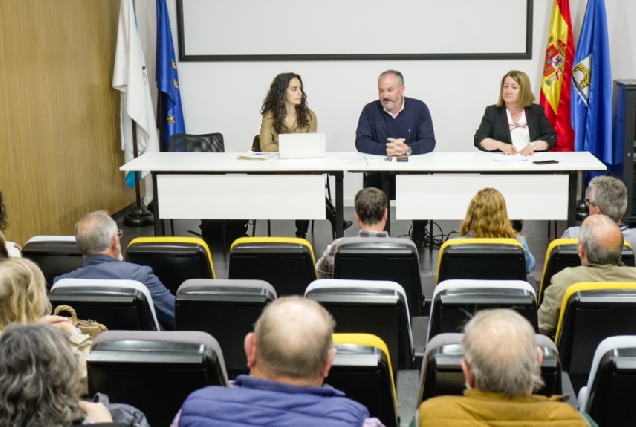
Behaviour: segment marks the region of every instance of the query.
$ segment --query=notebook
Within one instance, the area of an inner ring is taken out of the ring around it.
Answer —
[[[296,159],[319,158],[324,158],[326,154],[326,137],[324,133],[289,133],[279,135],[279,155],[280,159]]]

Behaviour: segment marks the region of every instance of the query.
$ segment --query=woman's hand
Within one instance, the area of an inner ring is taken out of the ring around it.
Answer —
[[[54,315],[47,315],[42,318],[43,322],[51,325],[67,333],[69,333],[75,329],[75,327],[71,319],[66,317]]]
[[[112,423],[113,421],[112,417],[108,409],[105,405],[101,403],[97,403],[82,401],[80,401],[79,405],[81,411],[85,414],[86,418],[90,419],[94,424],[105,423]]]
[[[530,156],[534,154],[534,147],[532,144],[528,144],[521,150],[520,154],[523,156]]]
[[[498,149],[506,155],[513,155],[517,154],[517,151],[515,147],[511,144],[507,144],[503,142],[499,142],[499,144]]]

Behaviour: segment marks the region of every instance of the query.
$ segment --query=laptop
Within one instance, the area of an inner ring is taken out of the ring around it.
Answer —
[[[295,159],[324,158],[326,155],[326,135],[323,133],[288,133],[279,135],[279,159]]]

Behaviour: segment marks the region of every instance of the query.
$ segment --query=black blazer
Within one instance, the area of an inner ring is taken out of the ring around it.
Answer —
[[[480,142],[486,138],[491,138],[508,144],[512,144],[507,115],[504,107],[498,107],[494,105],[486,107],[485,112],[480,125],[474,136],[474,146],[483,151],[488,151],[480,146]],[[525,109],[529,132],[530,141],[542,140],[548,142],[548,150],[554,147],[557,140],[557,136],[545,113],[544,108],[537,104],[533,104]]]

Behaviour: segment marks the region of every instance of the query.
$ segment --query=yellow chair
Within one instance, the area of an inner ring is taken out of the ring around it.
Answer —
[[[586,383],[591,367],[595,351],[601,341],[609,336],[628,335],[636,335],[636,283],[618,282],[582,282],[570,286],[564,295],[557,327],[555,340],[561,359],[564,371],[568,372],[575,390],[579,390]]]
[[[229,279],[256,279],[263,280],[271,284],[279,296],[288,295],[303,295],[307,286],[317,278],[315,267],[315,259],[312,246],[307,240],[296,238],[268,237],[245,237],[237,239],[231,246],[229,266]]]
[[[447,240],[440,249],[437,272],[437,283],[451,279],[482,279],[505,280],[526,280],[526,271],[525,256],[521,243],[515,239],[504,239],[460,238]]]
[[[126,250],[126,260],[141,265],[146,265],[152,268],[154,273],[167,288],[175,295],[180,285],[188,279],[216,279],[212,255],[207,245],[203,239],[194,237],[145,237],[133,239]]]
[[[547,250],[546,254],[541,283],[539,288],[538,301],[541,305],[546,288],[550,286],[552,277],[559,272],[568,267],[574,267],[582,265],[577,251],[578,243],[578,238],[569,238],[567,239],[556,239],[551,242]],[[634,254],[631,245],[625,240],[622,256],[622,261],[627,265],[634,266]]]
[[[361,403],[367,407],[371,416],[380,419],[388,427],[398,427],[397,418],[398,414],[397,397],[389,351],[385,343],[375,335],[367,334],[333,334],[333,342],[337,352],[333,365],[325,382],[337,389],[344,391],[347,397]]]

